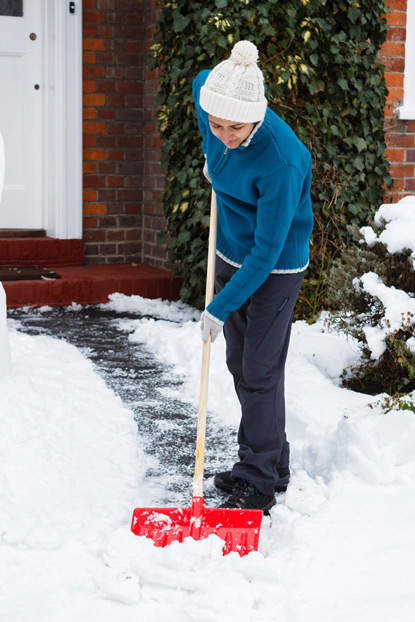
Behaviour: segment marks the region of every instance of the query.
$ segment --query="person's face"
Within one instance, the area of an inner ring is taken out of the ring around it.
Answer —
[[[223,119],[208,115],[210,129],[215,136],[225,144],[228,149],[236,149],[243,141],[247,139],[254,127],[255,123],[240,123]]]

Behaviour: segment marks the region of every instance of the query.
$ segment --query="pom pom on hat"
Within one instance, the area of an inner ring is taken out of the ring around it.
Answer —
[[[264,118],[267,106],[267,101],[264,94],[264,85],[262,72],[257,65],[258,57],[258,50],[252,42],[243,40],[236,43],[232,51],[230,58],[218,64],[210,73],[200,92],[200,105],[207,113],[220,118],[242,123],[250,123],[260,121]]]
[[[231,53],[231,58],[234,62],[236,64],[248,65],[257,63],[259,55],[256,47],[253,43],[249,41],[244,40],[236,43]]]

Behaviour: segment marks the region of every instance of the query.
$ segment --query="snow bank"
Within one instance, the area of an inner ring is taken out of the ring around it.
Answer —
[[[2,284],[0,281],[0,377],[9,371],[11,363],[9,339],[6,321],[7,310],[6,309],[6,295]],[[1,202],[4,181],[5,167],[4,144],[3,138],[0,131],[0,204]]]
[[[186,320],[198,320],[200,317],[200,312],[186,304],[179,301],[174,302],[164,301],[161,299],[146,299],[138,295],[128,296],[118,293],[114,293],[109,296],[110,302],[100,305],[100,309],[116,311],[120,313],[125,312],[162,319],[179,322]]]
[[[6,295],[2,284],[0,281],[0,378],[10,371],[11,363],[11,357],[8,331],[7,324],[7,318]]]
[[[56,549],[64,546],[67,539],[76,539],[89,546],[98,546],[112,530],[124,521],[129,520],[132,504],[137,503],[137,488],[144,466],[137,447],[136,426],[132,415],[106,386],[104,382],[95,372],[91,363],[74,347],[64,342],[43,336],[34,337],[12,332],[11,337],[14,365],[12,374],[0,380],[0,453],[2,457],[2,472],[0,478],[0,532],[4,543],[38,549]]]

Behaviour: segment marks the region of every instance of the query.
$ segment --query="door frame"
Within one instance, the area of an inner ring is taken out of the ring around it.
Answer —
[[[44,215],[45,229],[50,237],[65,239],[82,238],[82,0],[76,0],[74,13],[69,12],[69,2],[65,0],[42,0],[42,12],[44,39],[43,58],[43,73],[45,81],[43,116],[43,179]]]

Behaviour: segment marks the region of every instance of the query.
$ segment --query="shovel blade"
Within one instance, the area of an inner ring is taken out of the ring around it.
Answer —
[[[145,536],[153,540],[155,546],[163,547],[174,541],[183,542],[184,538],[191,536],[196,540],[204,539],[213,534],[224,540],[223,554],[225,555],[235,550],[241,556],[258,549],[259,535],[263,512],[259,510],[213,509],[204,507],[204,501],[202,497],[193,497],[191,508],[136,508],[133,513],[131,531],[136,535]]]

